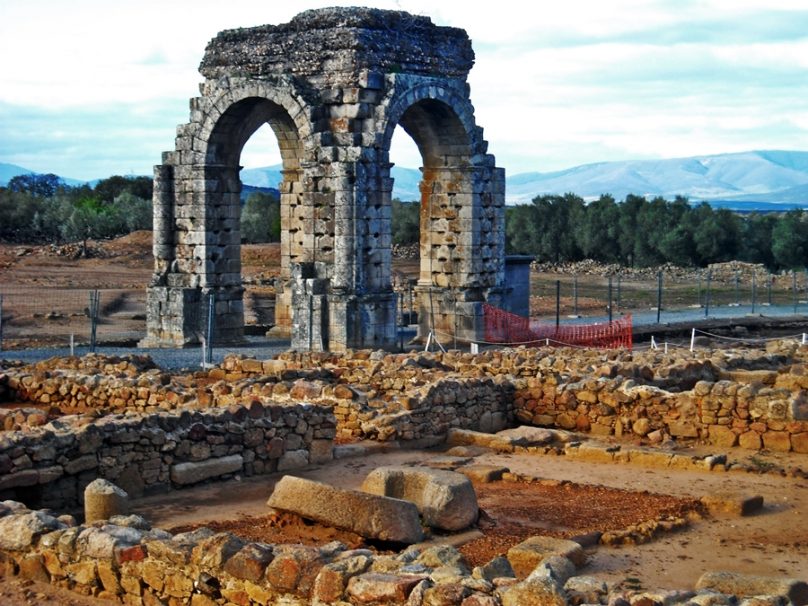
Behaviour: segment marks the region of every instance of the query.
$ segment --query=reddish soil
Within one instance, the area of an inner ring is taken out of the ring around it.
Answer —
[[[697,500],[671,496],[615,489],[599,486],[564,483],[535,484],[498,482],[475,486],[482,515],[478,525],[484,536],[464,545],[460,549],[471,565],[483,565],[498,554],[504,554],[509,548],[531,536],[539,534],[567,538],[608,531],[621,530],[641,522],[686,516],[700,510]],[[514,500],[515,492],[520,496]]]
[[[189,532],[203,526],[218,532],[230,532],[247,540],[275,544],[302,544],[312,546],[321,546],[333,541],[340,541],[351,549],[367,547],[367,543],[361,536],[351,532],[322,525],[290,513],[278,512],[263,516],[238,518],[234,520],[214,521],[203,524],[191,524],[176,526],[168,530],[173,533]]]
[[[497,483],[474,485],[481,511],[478,528],[483,535],[461,546],[460,550],[472,566],[482,565],[529,537],[539,534],[564,538],[577,537],[591,533],[620,530],[641,522],[686,516],[700,510],[697,500],[665,495],[559,482],[531,483],[495,482]],[[307,520],[293,514],[280,513],[175,526],[169,530],[174,533],[190,531],[205,526],[218,532],[227,531],[249,540],[270,543],[301,543],[307,545],[322,545],[335,540],[343,542],[350,548],[377,548],[374,544],[351,532],[336,529]],[[518,505],[513,502],[516,491],[519,495]]]

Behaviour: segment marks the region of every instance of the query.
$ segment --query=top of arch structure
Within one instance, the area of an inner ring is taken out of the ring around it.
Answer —
[[[474,54],[469,37],[463,29],[435,25],[430,18],[399,11],[354,7],[316,9],[302,12],[285,24],[233,29],[220,32],[208,45],[200,67],[201,74],[212,81],[227,77],[260,78],[283,74],[301,77],[321,87],[355,85],[368,77],[369,73],[402,73],[464,80],[474,63]]]

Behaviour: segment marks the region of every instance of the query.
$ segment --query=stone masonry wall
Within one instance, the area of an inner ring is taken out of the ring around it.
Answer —
[[[331,459],[336,424],[330,410],[313,405],[265,406],[256,401],[248,405],[204,410],[181,410],[145,415],[110,415],[94,420],[77,416],[56,420],[43,427],[0,434],[0,498],[14,498],[47,506],[71,507],[80,504],[86,484],[99,477],[112,481],[134,496],[177,488],[212,478],[225,478],[237,474],[252,475],[292,469]]]
[[[808,370],[805,347],[787,344],[777,351],[706,351],[686,353],[580,351],[560,349],[489,351],[476,355],[461,352],[390,354],[380,351],[361,350],[344,353],[286,353],[267,361],[228,356],[220,367],[192,376],[171,376],[154,369],[143,370],[137,378],[118,375],[125,360],[84,360],[80,369],[75,361],[51,361],[38,367],[17,366],[0,373],[0,382],[28,388],[11,395],[70,412],[81,393],[91,412],[173,410],[180,406],[201,409],[254,403],[267,406],[309,403],[326,407],[335,418],[337,439],[413,440],[443,435],[450,427],[490,431],[516,422],[620,437],[629,435],[653,444],[669,438],[699,440],[722,446],[808,452]],[[13,412],[4,421],[12,427],[42,424],[42,414]],[[88,374],[103,368],[104,375]]]

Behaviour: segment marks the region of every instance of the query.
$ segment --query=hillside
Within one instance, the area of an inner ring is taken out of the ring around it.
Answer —
[[[733,201],[808,205],[808,152],[788,151],[754,151],[741,153],[660,160],[608,162],[583,165],[556,172],[518,174],[508,179],[506,194],[509,203],[527,202],[539,194],[560,194],[571,192],[588,199],[610,194],[619,200],[630,194],[671,199],[678,195],[685,196],[694,201],[707,200]]]
[[[536,195],[574,193],[586,199],[594,199],[603,194],[610,194],[620,201],[630,194],[671,199],[679,195],[684,196],[695,202],[705,200],[716,206],[740,210],[775,210],[783,208],[808,207],[808,151],[752,151],[739,153],[656,160],[605,162],[576,166],[562,171],[521,173],[507,177],[506,198],[509,204],[530,202]],[[420,170],[394,166],[392,172],[394,183],[393,197],[406,201],[419,200]],[[281,164],[273,166],[243,169],[240,174],[244,185],[262,189],[276,188],[281,179]],[[33,172],[17,165],[0,163],[0,186],[5,185],[12,176]],[[63,178],[64,183],[74,185],[81,182]]]

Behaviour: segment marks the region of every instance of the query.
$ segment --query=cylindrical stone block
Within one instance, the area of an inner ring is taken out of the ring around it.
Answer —
[[[114,515],[127,515],[129,511],[128,494],[122,489],[110,482],[99,478],[90,483],[86,488],[84,494],[85,523],[90,523],[99,520],[107,520]]]

